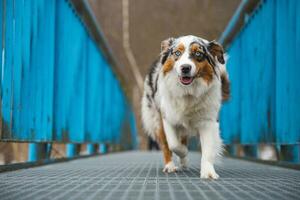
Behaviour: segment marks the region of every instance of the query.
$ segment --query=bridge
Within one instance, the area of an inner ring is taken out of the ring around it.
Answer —
[[[218,181],[204,181],[199,178],[199,168],[200,158],[199,153],[193,152],[188,156],[191,162],[190,168],[181,172],[170,174],[164,174],[162,171],[162,161],[160,153],[154,152],[128,151],[129,152],[116,153],[74,160],[72,161],[32,168],[19,170],[0,174],[1,199],[95,199],[138,199],[142,200],[159,199],[176,199],[180,200],[185,199],[255,199],[298,199],[300,194],[299,187],[300,172],[298,171],[289,169],[230,158],[224,158],[221,164],[217,165],[216,169],[221,177]]]
[[[0,28],[1,64],[0,142],[7,144],[21,142],[28,145],[28,158],[26,162],[0,164],[0,199],[173,199],[300,199],[300,103],[300,87],[298,83],[300,35],[300,23],[299,18],[300,2],[296,0],[287,0],[242,1],[219,39],[225,48],[230,58],[227,64],[232,87],[231,101],[225,104],[220,114],[221,130],[226,150],[225,155],[215,167],[221,178],[217,180],[201,180],[199,175],[201,154],[194,145],[190,146],[189,160],[190,168],[171,174],[162,173],[162,155],[155,151],[140,151],[138,145],[137,116],[126,90],[126,82],[122,77],[122,68],[115,59],[101,29],[97,23],[88,1],[47,1],[41,0],[19,1],[1,0],[0,8],[1,24]],[[62,158],[51,157],[56,145],[62,145],[64,153]]]

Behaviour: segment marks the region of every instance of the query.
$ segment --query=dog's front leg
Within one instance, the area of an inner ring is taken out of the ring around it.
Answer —
[[[176,154],[180,159],[181,160],[181,164],[185,164],[183,165],[186,166],[187,156],[188,151],[187,147],[182,144],[181,141],[180,135],[177,132],[174,126],[173,126],[168,122],[165,120],[163,120],[163,123],[167,140],[168,144],[170,150]]]
[[[215,160],[217,155],[222,153],[222,143],[221,139],[219,135],[219,124],[218,122],[214,122],[210,121],[212,122],[207,122],[203,123],[200,129],[200,138],[202,154],[201,163],[201,178],[208,179],[218,179],[219,175],[215,172],[214,165]]]
[[[174,172],[179,169],[177,168],[172,160],[172,153],[169,148],[166,137],[165,133],[162,122],[161,125],[161,126],[157,133],[158,141],[161,151],[162,149],[164,159],[164,163],[165,165],[163,171],[164,172],[169,173]]]

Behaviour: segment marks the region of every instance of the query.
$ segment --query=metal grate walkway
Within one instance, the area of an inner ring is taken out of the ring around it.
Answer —
[[[201,180],[199,177],[199,167],[200,157],[199,153],[190,153],[190,168],[182,172],[168,175],[162,173],[161,153],[141,152],[125,152],[96,157],[81,159],[68,162],[49,165],[34,168],[2,173],[0,175],[0,200],[17,199],[49,199],[53,200],[58,199],[99,199],[103,200],[108,199],[139,199],[143,200],[154,199],[176,199],[180,200],[191,199],[256,199],[300,199],[300,171],[292,170],[244,161],[226,158],[216,168],[221,178],[216,181]]]

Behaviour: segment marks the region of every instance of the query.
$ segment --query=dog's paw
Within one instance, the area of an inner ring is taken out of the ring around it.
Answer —
[[[201,166],[200,178],[203,179],[211,179],[215,180],[219,178],[219,175],[216,173],[214,168],[212,164],[208,163],[205,164]]]
[[[188,160],[187,156],[183,158],[179,158],[179,163],[180,169],[187,169],[188,167]]]
[[[202,172],[204,170],[201,170],[201,175],[200,178],[203,179],[210,179],[215,180],[219,178],[219,175],[214,171],[208,171]]]
[[[175,172],[179,170],[180,169],[176,166],[175,165],[173,161],[172,161],[168,163],[167,163],[164,168],[163,171],[165,173],[170,173]]]

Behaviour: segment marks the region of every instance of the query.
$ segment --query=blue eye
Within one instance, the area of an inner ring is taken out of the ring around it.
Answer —
[[[197,51],[195,54],[196,57],[201,57],[203,54],[201,52]]]
[[[180,56],[181,54],[181,53],[178,49],[175,53],[176,56]]]

